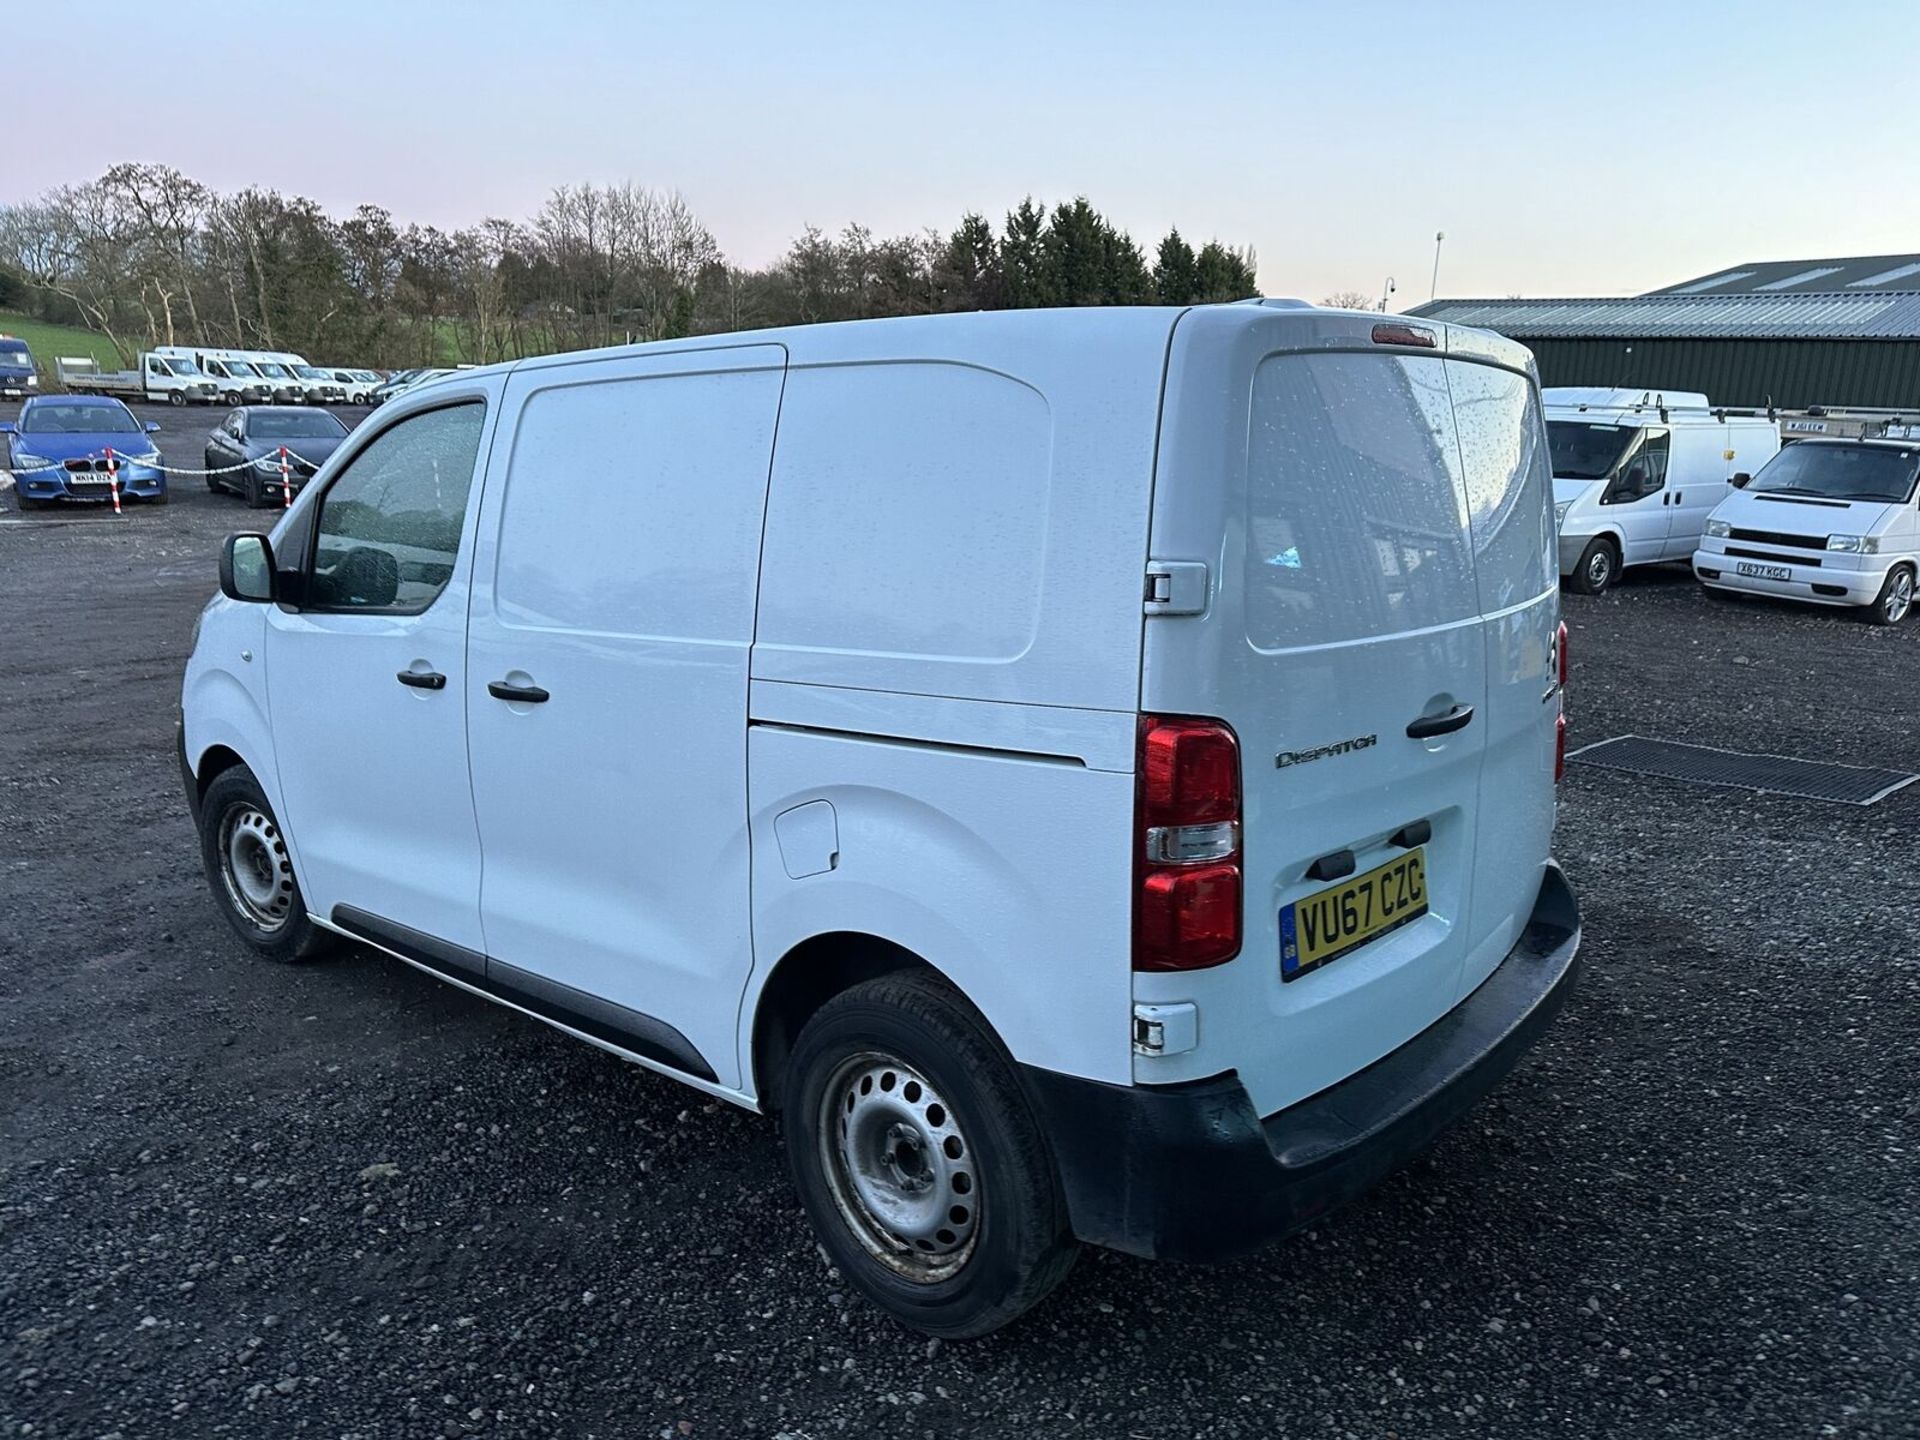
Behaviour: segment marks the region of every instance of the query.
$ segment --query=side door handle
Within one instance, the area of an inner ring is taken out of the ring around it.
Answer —
[[[521,686],[504,681],[494,681],[487,684],[488,693],[495,698],[511,702],[526,703],[543,703],[550,698],[548,690],[532,685]]]
[[[1452,733],[1462,729],[1471,722],[1474,715],[1474,707],[1470,705],[1457,705],[1442,715],[1418,718],[1406,726],[1407,737],[1418,739],[1431,738]]]
[[[445,675],[438,672],[404,670],[397,673],[396,677],[400,683],[411,687],[435,691],[443,689],[447,683]]]

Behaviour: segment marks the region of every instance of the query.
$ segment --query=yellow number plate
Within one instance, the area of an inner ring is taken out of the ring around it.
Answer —
[[[1424,846],[1333,887],[1284,907],[1280,913],[1282,979],[1290,981],[1428,913]]]

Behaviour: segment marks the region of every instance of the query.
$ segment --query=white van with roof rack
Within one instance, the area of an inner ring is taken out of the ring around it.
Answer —
[[[1207,307],[1011,311],[797,327],[554,356],[446,375],[393,399],[342,443],[271,533],[230,538],[184,677],[180,764],[213,896],[238,935],[263,958],[293,961],[350,938],[735,1104],[779,1116],[800,1199],[835,1266],[880,1306],[937,1336],[983,1335],[1040,1299],[1087,1241],[1143,1256],[1216,1259],[1311,1224],[1418,1152],[1521,1060],[1573,987],[1579,910],[1550,850],[1566,722],[1547,445],[1529,353],[1490,333],[1272,301]]]
[[[1897,422],[1878,424],[1876,437],[1795,440],[1716,508],[1692,559],[1694,574],[1710,591],[1774,596],[1825,605],[1859,607],[1870,623],[1899,624],[1912,609],[1920,567],[1920,442],[1911,425]]]
[[[1552,456],[1560,574],[1579,593],[1598,594],[1609,588],[1625,567],[1687,559],[1699,542],[1707,517],[1730,492],[1733,474],[1756,470],[1780,448],[1779,428],[1767,417],[1714,407],[1703,393],[1555,386],[1542,391]]]

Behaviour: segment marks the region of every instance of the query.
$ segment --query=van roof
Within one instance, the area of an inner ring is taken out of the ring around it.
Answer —
[[[1550,387],[1542,390],[1542,402],[1549,408],[1604,409],[1611,410],[1652,410],[1663,408],[1673,411],[1710,411],[1712,407],[1708,396],[1701,392],[1665,391],[1640,388],[1598,387]]]
[[[1026,347],[1046,349],[1075,340],[1096,339],[1102,346],[1163,355],[1174,327],[1187,314],[1206,314],[1215,325],[1272,325],[1276,319],[1298,324],[1313,336],[1305,344],[1353,344],[1355,327],[1395,322],[1434,334],[1436,351],[1493,360],[1516,369],[1531,370],[1532,353],[1521,344],[1488,331],[1383,313],[1331,310],[1296,300],[1261,298],[1250,301],[1200,306],[1095,306],[983,311],[834,322],[707,335],[535,357],[459,372],[469,377],[524,368],[541,368],[641,353],[661,354],[772,344],[785,346],[793,363],[803,365],[924,355],[1000,355],[1012,360]]]

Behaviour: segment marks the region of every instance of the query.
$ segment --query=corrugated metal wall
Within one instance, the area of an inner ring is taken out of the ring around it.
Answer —
[[[1701,391],[1720,405],[1802,407],[1813,405],[1846,406],[1920,410],[1920,341],[1621,339],[1532,339],[1516,335],[1537,354],[1543,385],[1587,385]]]

